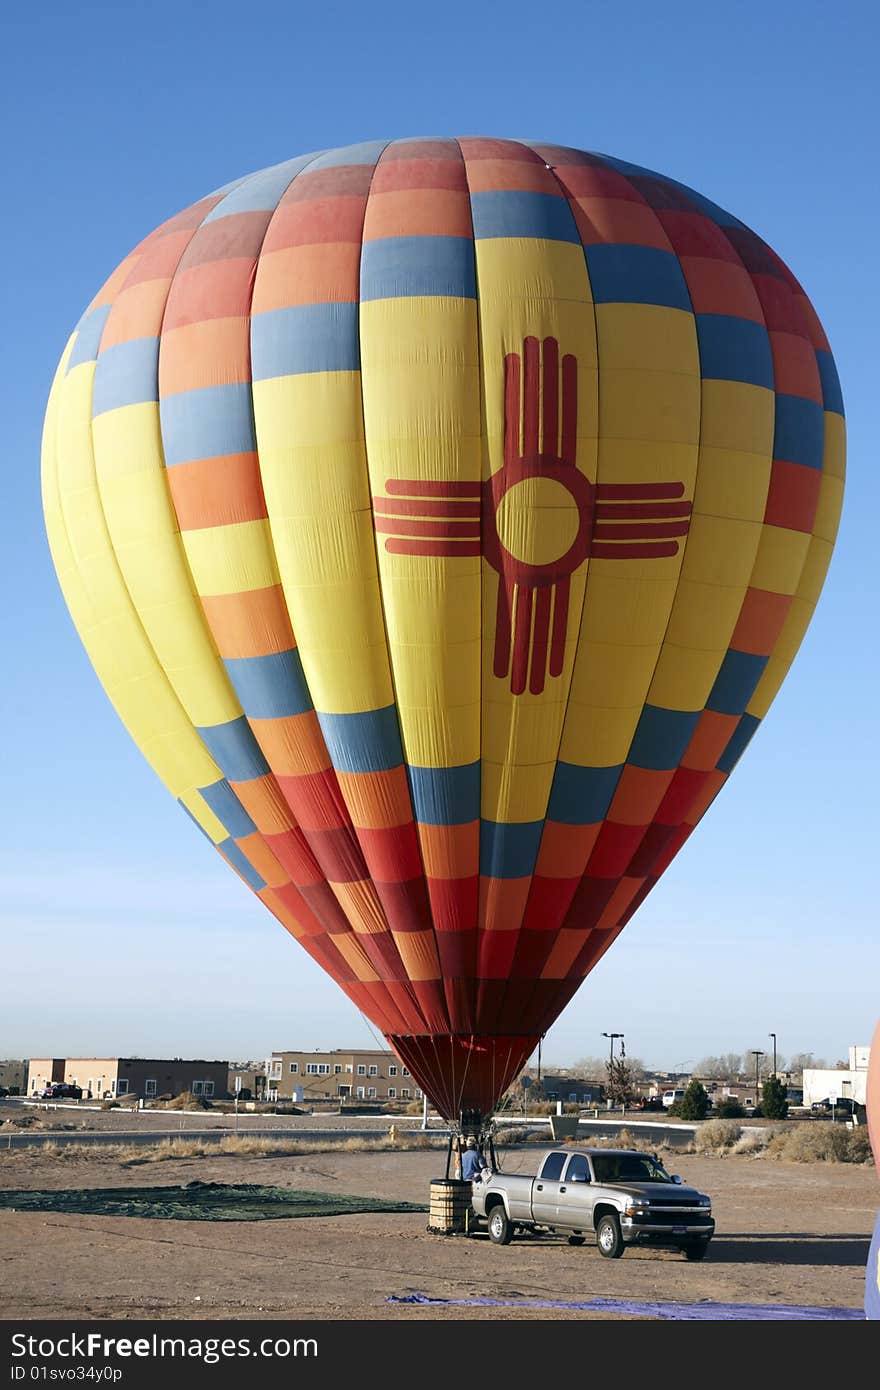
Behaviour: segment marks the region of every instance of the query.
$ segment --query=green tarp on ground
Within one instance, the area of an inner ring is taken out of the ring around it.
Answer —
[[[78,1214],[145,1217],[177,1220],[244,1221],[369,1213],[425,1212],[425,1207],[412,1203],[333,1193],[315,1192],[248,1184],[242,1185],[212,1184],[194,1182],[183,1186],[0,1192],[0,1208],[21,1211],[47,1211]]]

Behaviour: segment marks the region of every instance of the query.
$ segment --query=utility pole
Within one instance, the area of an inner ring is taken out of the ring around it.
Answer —
[[[775,1032],[771,1032],[769,1035],[773,1041],[773,1071],[772,1073],[775,1080],[777,1071],[777,1037]]]
[[[755,1070],[756,1088],[755,1107],[759,1102],[760,1074],[760,1058],[766,1054],[761,1050],[750,1050],[755,1057]]]

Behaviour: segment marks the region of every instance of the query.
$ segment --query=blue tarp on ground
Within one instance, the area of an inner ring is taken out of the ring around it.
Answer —
[[[519,1298],[499,1299],[483,1297],[455,1299],[434,1298],[421,1294],[388,1297],[387,1302],[433,1306],[512,1307],[555,1309],[562,1311],[590,1311],[666,1320],[865,1320],[862,1309],[789,1305],[750,1305],[728,1304],[703,1301],[694,1304],[667,1302],[640,1302],[599,1297],[581,1302]]]
[[[866,1276],[865,1311],[866,1319],[880,1321],[880,1213],[878,1217],[867,1261]]]

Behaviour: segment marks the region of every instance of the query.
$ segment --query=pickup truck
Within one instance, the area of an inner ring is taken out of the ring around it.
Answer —
[[[40,1093],[40,1099],[57,1099],[66,1098],[78,1100],[82,1099],[82,1088],[69,1083],[56,1083],[48,1083]]]
[[[664,1245],[679,1249],[689,1261],[704,1259],[715,1229],[710,1198],[683,1184],[677,1175],[671,1177],[655,1157],[635,1150],[557,1147],[541,1154],[536,1177],[486,1170],[472,1186],[472,1207],[476,1218],[485,1220],[491,1241],[502,1246],[508,1244],[517,1230],[565,1232],[571,1245],[584,1245],[588,1233],[594,1232],[600,1255],[618,1259],[629,1245]]]

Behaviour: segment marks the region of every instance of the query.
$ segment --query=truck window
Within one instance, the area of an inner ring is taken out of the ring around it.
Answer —
[[[593,1164],[597,1182],[608,1183],[632,1181],[643,1182],[671,1183],[671,1179],[662,1166],[647,1155],[611,1152],[607,1154],[598,1154],[593,1156]]]
[[[567,1182],[590,1182],[589,1166],[586,1156],[582,1154],[574,1154],[570,1159],[566,1171],[565,1178]]]
[[[559,1180],[564,1166],[567,1155],[563,1152],[553,1152],[548,1155],[541,1172],[539,1176],[544,1179],[551,1180]]]

